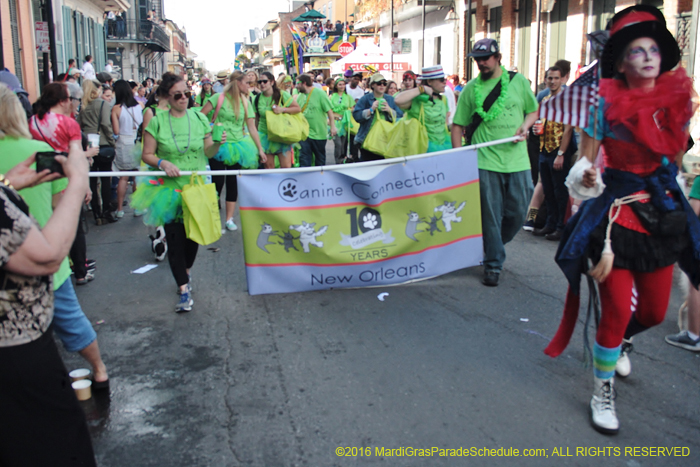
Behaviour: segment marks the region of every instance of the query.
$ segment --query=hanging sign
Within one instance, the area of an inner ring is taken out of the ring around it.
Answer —
[[[35,24],[36,48],[37,52],[44,53],[50,52],[50,44],[48,22],[38,21]]]

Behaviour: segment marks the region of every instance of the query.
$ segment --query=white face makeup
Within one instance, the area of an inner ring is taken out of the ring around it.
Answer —
[[[629,44],[624,52],[623,59],[618,68],[618,72],[624,74],[628,81],[648,80],[657,78],[660,73],[661,55],[660,48],[654,39],[645,37],[636,39]]]

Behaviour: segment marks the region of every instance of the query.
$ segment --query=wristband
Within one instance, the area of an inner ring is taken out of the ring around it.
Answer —
[[[161,164],[163,161],[163,159],[159,159],[158,163],[157,164],[157,168],[159,169],[161,168]]]

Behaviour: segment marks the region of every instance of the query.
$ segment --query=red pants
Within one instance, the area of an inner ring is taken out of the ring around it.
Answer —
[[[596,342],[603,347],[612,348],[618,347],[621,343],[631,316],[632,286],[636,285],[638,293],[635,315],[636,320],[644,326],[649,327],[657,325],[663,321],[667,310],[672,284],[673,264],[650,273],[644,273],[632,271],[625,269],[613,268],[606,280],[599,285],[602,313],[601,320],[596,337]]]

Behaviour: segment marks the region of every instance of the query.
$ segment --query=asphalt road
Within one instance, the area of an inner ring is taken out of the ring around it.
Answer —
[[[153,261],[146,227],[128,211],[117,224],[89,227],[88,256],[97,259],[97,279],[77,291],[84,309],[94,325],[111,380],[111,398],[94,398],[85,405],[99,466],[502,466],[700,466],[700,356],[665,344],[663,336],[677,331],[676,312],[683,298],[676,286],[665,323],[635,339],[631,377],[617,382],[617,400],[621,431],[615,438],[598,434],[589,425],[587,407],[592,391],[592,371],[583,367],[582,325],[578,325],[572,344],[562,356],[552,360],[542,352],[557,326],[563,306],[565,280],[553,263],[555,244],[521,232],[508,247],[508,257],[499,288],[482,287],[479,267],[404,286],[258,296],[247,295],[240,232],[227,232],[216,245],[217,253],[201,247],[193,272],[194,311],[186,314],[175,314],[176,288],[166,261],[142,276],[129,272]],[[422,452],[409,449],[470,449],[540,449],[539,457],[505,457],[498,451],[487,457],[418,456]],[[650,457],[649,447],[678,447],[681,457]],[[76,354],[63,354],[69,370],[86,366]],[[385,302],[377,299],[378,293],[388,292]]]

